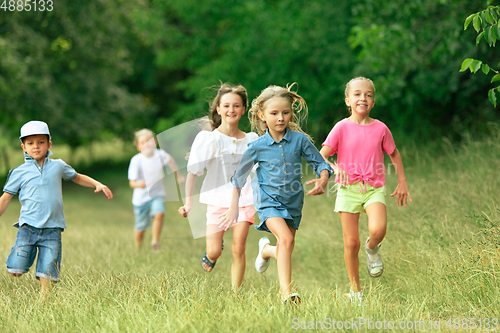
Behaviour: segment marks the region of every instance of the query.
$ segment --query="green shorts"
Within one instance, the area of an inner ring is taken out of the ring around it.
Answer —
[[[385,185],[381,187],[376,188],[366,184],[366,191],[362,192],[365,188],[365,183],[360,184],[360,182],[349,185],[339,185],[335,205],[335,212],[362,213],[366,208],[366,207],[373,203],[378,202],[382,203],[386,206],[386,189]]]

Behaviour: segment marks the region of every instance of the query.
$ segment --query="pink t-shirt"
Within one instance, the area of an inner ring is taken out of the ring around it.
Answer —
[[[353,122],[346,118],[338,122],[333,128],[322,145],[333,148],[331,155],[335,153],[338,155],[337,162],[338,166],[347,172],[349,176],[349,184],[360,182],[364,182],[374,187],[381,187],[385,185],[385,179],[384,152],[391,155],[396,147],[391,133],[387,126],[380,121],[376,120],[371,124],[367,125],[361,125]]]

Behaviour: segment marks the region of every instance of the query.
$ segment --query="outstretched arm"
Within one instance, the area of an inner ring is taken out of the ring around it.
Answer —
[[[2,196],[0,198],[0,216],[4,213],[13,196],[12,194],[5,192],[4,192]]]
[[[329,155],[330,157],[333,150],[334,149],[326,145],[321,148],[320,153],[325,161],[335,170],[336,165],[333,163],[329,161]]]
[[[97,193],[101,191],[106,195],[108,199],[112,199],[113,195],[110,189],[106,186],[90,177],[86,175],[80,174],[78,173],[77,175],[72,181],[79,185],[86,187],[95,187],[95,191],[93,192]]]
[[[407,198],[412,201],[409,191],[408,185],[406,179],[402,160],[401,156],[398,150],[396,148],[393,153],[389,155],[397,173],[398,179],[398,184],[395,191],[391,195],[390,197],[397,196],[397,206],[401,205],[407,207]]]
[[[173,170],[177,177],[177,179],[180,185],[183,185],[185,181],[184,177],[181,176],[178,171],[178,168],[173,158],[170,158],[170,160],[167,165]]]
[[[337,177],[336,178],[338,179],[338,183],[346,185],[349,183],[349,178],[348,173],[337,165],[329,161],[328,158],[331,154],[333,148],[330,147],[325,145],[321,148],[320,153],[325,160],[327,162],[328,162],[333,169]]]
[[[195,184],[197,176],[194,174],[190,172],[188,172],[187,177],[185,184],[185,189],[186,201],[184,206],[180,207],[178,211],[183,217],[187,217],[188,214],[191,208],[192,200],[192,196],[194,192]]]

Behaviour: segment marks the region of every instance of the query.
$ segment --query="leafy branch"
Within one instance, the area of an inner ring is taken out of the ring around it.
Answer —
[[[470,22],[478,34],[476,38],[476,47],[483,38],[488,43],[490,47],[495,47],[496,41],[500,40],[500,6],[492,6],[490,5],[483,11],[472,14],[466,18],[464,25],[464,30],[468,29]],[[490,83],[493,83],[500,80],[500,75],[499,71],[492,68],[487,64],[483,63],[482,61],[471,58],[467,58],[462,63],[460,73],[469,69],[471,73],[475,73],[481,69],[486,76],[491,71],[495,73]],[[500,93],[500,85],[489,90],[488,95],[490,101],[496,108],[497,100],[495,90]],[[492,3],[492,0],[488,0],[488,4]]]

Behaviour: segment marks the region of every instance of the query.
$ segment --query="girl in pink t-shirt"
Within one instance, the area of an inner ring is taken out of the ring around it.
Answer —
[[[382,275],[384,268],[379,249],[381,241],[385,238],[387,224],[385,179],[384,152],[389,155],[398,175],[398,185],[391,197],[397,196],[397,205],[406,206],[408,198],[412,202],[406,180],[401,156],[396,148],[391,132],[384,123],[370,117],[369,114],[375,103],[375,88],[372,80],[362,77],[357,77],[347,83],[345,93],[345,101],[351,116],[338,122],[331,131],[326,139],[320,152],[327,162],[329,156],[337,153],[337,165],[332,164],[336,175],[336,181],[339,185],[335,207],[335,211],[340,213],[344,242],[344,258],[352,289],[348,295],[352,302],[361,302],[363,298],[359,281],[359,265],[358,254],[360,247],[360,241],[358,228],[359,216],[363,210],[368,214],[369,236],[365,243],[368,274],[372,277],[378,277]]]

